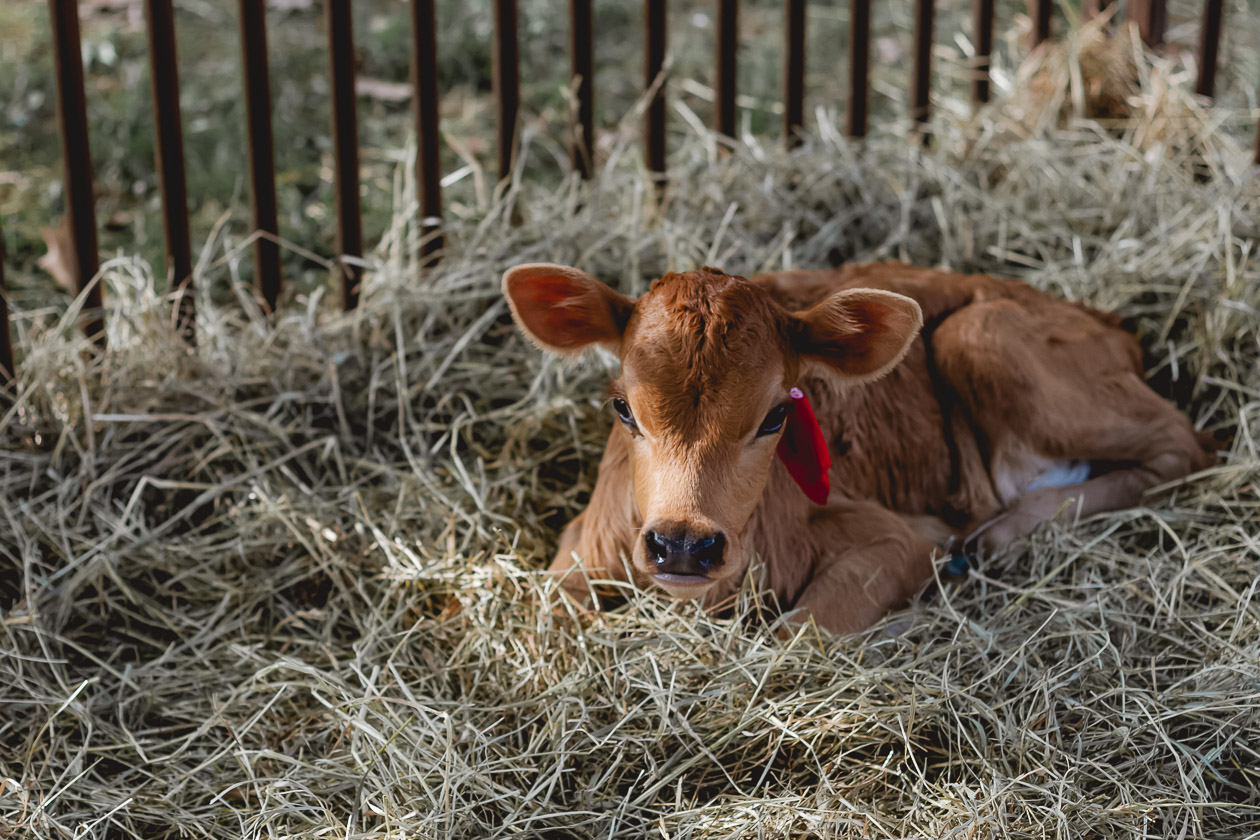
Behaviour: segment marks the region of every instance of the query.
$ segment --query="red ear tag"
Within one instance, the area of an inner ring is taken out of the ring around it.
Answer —
[[[791,404],[785,422],[785,431],[778,444],[777,453],[787,467],[789,472],[810,500],[819,505],[825,504],[829,494],[829,470],[832,463],[829,449],[810,403],[799,388],[792,388],[789,393]]]

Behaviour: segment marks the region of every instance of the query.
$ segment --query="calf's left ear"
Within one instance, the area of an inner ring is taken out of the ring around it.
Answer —
[[[905,354],[922,326],[922,312],[917,302],[905,296],[880,290],[854,289],[835,293],[813,307],[793,315],[790,327],[791,341],[800,356],[824,362],[852,379],[873,379],[885,373],[897,364]]]
[[[634,300],[619,293],[587,273],[575,268],[551,264],[529,264],[512,268],[503,275],[503,289],[517,324],[538,346],[563,355],[576,354],[592,344],[598,344],[616,352],[620,345],[621,338],[634,306]]]

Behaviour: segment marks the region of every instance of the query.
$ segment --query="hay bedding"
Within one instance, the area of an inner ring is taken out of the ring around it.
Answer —
[[[977,125],[940,124],[937,153],[922,154],[891,134],[855,148],[828,131],[794,154],[753,148],[713,164],[699,139],[680,150],[667,205],[654,218],[641,174],[623,159],[582,196],[574,188],[512,196],[524,221],[509,228],[504,207],[487,219],[455,223],[453,251],[424,285],[404,258],[414,234],[401,212],[358,312],[346,317],[291,305],[272,331],[249,312],[203,306],[198,356],[184,357],[141,265],[118,260],[106,272],[115,311],[109,353],[89,362],[73,329],[25,322],[29,352],[18,405],[5,416],[0,527],[0,826],[33,837],[1242,837],[1260,831],[1260,597],[1257,592],[1260,269],[1256,256],[1260,185],[1214,132],[1214,181],[1195,182],[1189,160],[1213,115],[1190,108],[1178,135],[1144,154],[1091,122],[1070,121],[1031,134],[995,110]],[[589,491],[609,419],[600,408],[608,360],[561,366],[538,355],[511,328],[496,286],[503,267],[530,259],[576,263],[632,292],[658,272],[710,262],[738,272],[885,257],[1002,273],[1125,314],[1142,333],[1158,387],[1181,398],[1199,427],[1228,438],[1221,467],[1145,507],[1045,531],[961,583],[944,583],[864,638],[774,640],[748,596],[735,617],[704,617],[693,606],[642,596],[611,615],[575,616],[540,608],[539,566]]]

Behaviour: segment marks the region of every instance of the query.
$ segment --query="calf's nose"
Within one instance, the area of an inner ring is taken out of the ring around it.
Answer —
[[[724,534],[720,532],[697,537],[680,530],[648,529],[644,535],[649,560],[654,565],[656,574],[695,576],[704,576],[721,564],[726,542]]]

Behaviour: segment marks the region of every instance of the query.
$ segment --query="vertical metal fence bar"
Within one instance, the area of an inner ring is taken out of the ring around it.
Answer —
[[[735,136],[736,110],[738,27],[738,0],[717,0],[717,37],[715,61],[716,93],[714,122],[715,130],[729,138]]]
[[[575,89],[577,112],[570,140],[570,155],[573,168],[584,178],[592,177],[594,166],[594,151],[593,64],[592,5],[591,0],[569,0],[571,79],[576,80]]]
[[[1223,0],[1205,0],[1203,22],[1200,36],[1199,55],[1199,74],[1196,89],[1199,94],[1211,98],[1214,94],[1218,60],[1219,43],[1222,30],[1223,8]]]
[[[196,344],[195,303],[193,292],[191,242],[190,236],[174,16],[172,0],[145,0],[156,140],[156,165],[162,204],[163,228],[167,254],[167,270],[177,302],[175,315],[177,328],[190,344]]]
[[[498,169],[500,180],[510,177],[515,159],[519,105],[519,71],[517,5],[516,0],[494,0],[495,18],[495,49],[493,59],[493,80],[497,111],[498,145]]]
[[[274,170],[274,143],[271,120],[271,101],[267,49],[265,5],[261,0],[239,0],[239,21],[242,50],[242,70],[247,120],[247,138],[253,224],[257,238],[254,245],[256,287],[268,312],[275,311],[281,285],[281,277],[279,245],[274,239],[278,234],[277,207]]]
[[[330,73],[332,85],[332,108],[335,200],[337,216],[337,232],[336,245],[341,278],[343,307],[348,311],[358,305],[362,273],[362,267],[343,257],[361,258],[363,253],[356,93],[355,88],[355,54],[350,0],[325,0],[325,19],[329,48]]]
[[[0,391],[6,390],[16,376],[9,324],[9,316],[7,300],[7,290],[4,271],[5,251],[3,230],[0,226]]]
[[[973,0],[973,32],[975,51],[975,62],[972,72],[971,92],[973,104],[978,106],[988,102],[990,97],[990,80],[991,58],[993,44],[994,0]]]
[[[100,270],[95,219],[92,169],[86,110],[77,0],[49,0],[54,58],[57,80],[58,114],[63,157],[66,212],[73,243],[71,258],[73,272],[81,293]],[[84,323],[85,333],[100,345],[104,344],[105,334],[101,310],[100,284],[91,286],[85,299],[85,306],[89,313]]]
[[[1052,0],[1028,0],[1028,14],[1031,20],[1032,28],[1030,35],[1031,45],[1035,47],[1050,38],[1051,29]]]
[[[436,62],[436,20],[433,0],[411,0],[411,17],[413,57],[411,68],[414,113],[417,138],[417,153],[416,174],[421,216],[421,269],[436,263],[443,244],[443,238],[440,232],[442,211],[440,164],[439,105]]]
[[[927,123],[930,117],[931,59],[934,30],[934,0],[916,0],[914,34],[915,50],[911,91],[911,117],[919,123]]]
[[[785,107],[784,136],[789,147],[799,145],[804,116],[804,80],[806,45],[805,31],[806,21],[806,0],[787,0],[785,19],[785,45],[784,100]]]
[[[656,85],[664,64],[666,45],[666,0],[645,0],[644,10],[645,52],[645,88],[650,89]],[[663,78],[647,108],[644,125],[646,154],[648,168],[659,176],[664,174],[666,166],[666,142],[665,129],[666,107]]]
[[[1137,23],[1142,38],[1148,46],[1158,46],[1164,42],[1167,21],[1166,0],[1129,0],[1127,13],[1130,20]]]
[[[870,0],[850,0],[849,67],[849,91],[847,105],[847,132],[850,136],[859,137],[865,136],[867,128],[867,107],[869,88],[870,6]]]
[[[867,99],[872,90],[869,78],[871,71],[871,0],[849,0],[849,95],[848,104],[845,108],[845,128],[852,137],[866,137],[867,117]]]

